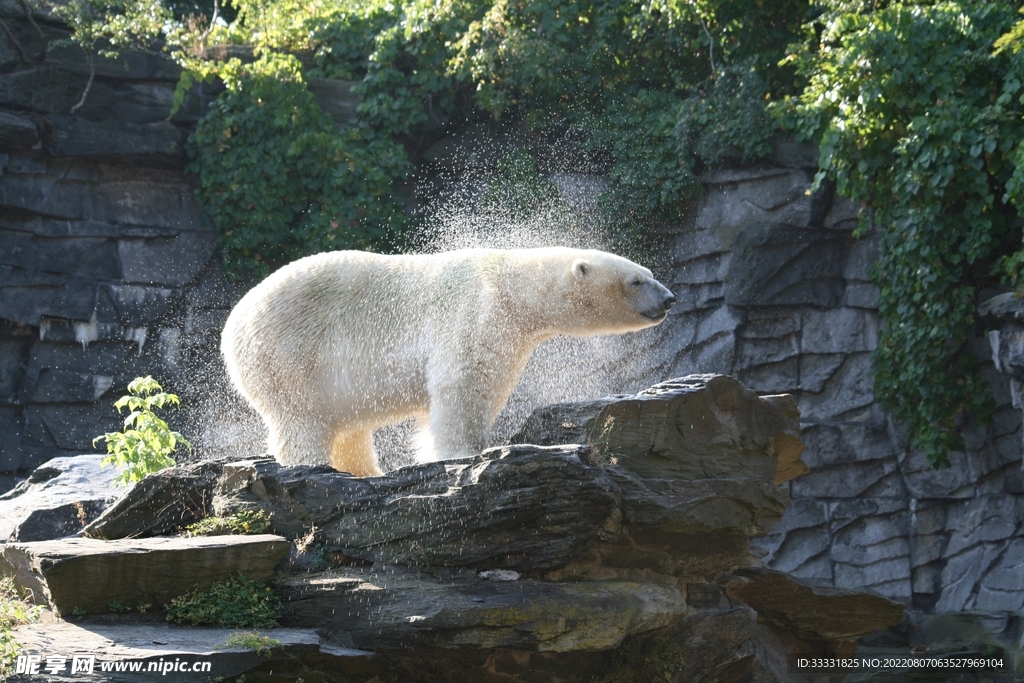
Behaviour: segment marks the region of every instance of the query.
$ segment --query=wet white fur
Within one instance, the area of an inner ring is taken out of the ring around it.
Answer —
[[[645,269],[621,257],[599,251],[546,248],[521,250],[468,250],[429,255],[386,256],[360,252],[335,252],[309,256],[280,269],[245,295],[229,316],[222,335],[222,352],[233,384],[262,417],[269,431],[269,449],[283,465],[327,464],[361,477],[380,473],[371,441],[373,429],[414,417],[429,427],[438,460],[480,453],[493,422],[515,386],[535,346],[558,334],[581,336],[634,331],[660,322],[640,314],[651,298],[669,293]]]

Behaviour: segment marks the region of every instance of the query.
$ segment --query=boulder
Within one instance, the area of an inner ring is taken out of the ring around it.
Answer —
[[[0,541],[38,541],[55,539],[74,535],[98,516],[103,509],[124,492],[112,483],[118,474],[117,468],[99,466],[104,455],[82,455],[84,456],[55,458],[39,466],[30,476],[0,498]]]
[[[39,603],[46,602],[57,615],[110,612],[114,603],[134,608],[146,603],[159,610],[163,605],[195,588],[205,589],[240,572],[250,579],[264,582],[271,579],[275,568],[289,552],[290,545],[284,538],[271,535],[223,536],[207,538],[162,538],[109,541],[81,538],[29,543],[8,543],[0,553],[0,573],[13,576],[18,586],[31,592]]]
[[[214,486],[222,472],[222,464],[211,462],[201,462],[169,468],[149,476],[137,483],[117,502],[81,531],[84,536],[100,539],[142,538],[173,533],[212,514]]]
[[[592,546],[616,511],[616,491],[602,469],[587,463],[588,450],[577,446],[538,447],[515,446],[489,450],[479,456],[404,468],[381,478],[359,479],[324,468],[283,468],[272,462],[228,464],[213,506],[220,515],[255,506],[269,512],[277,532],[294,537],[315,526],[327,553],[370,562],[457,567],[502,568],[523,571],[560,567]]]
[[[515,443],[578,443],[590,445],[621,492],[623,520],[648,528],[678,533],[739,532],[751,537],[765,533],[780,519],[790,500],[783,483],[809,470],[799,458],[804,448],[799,438],[799,412],[790,396],[759,397],[730,377],[719,375],[695,375],[658,384],[634,396],[615,396],[595,401],[547,406],[536,410],[511,440]]]

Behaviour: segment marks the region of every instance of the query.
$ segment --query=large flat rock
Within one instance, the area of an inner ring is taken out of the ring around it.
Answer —
[[[255,505],[270,512],[277,532],[316,527],[327,552],[369,562],[415,565],[533,570],[561,566],[591,547],[616,508],[615,488],[601,468],[587,464],[587,450],[574,445],[547,448],[509,447],[487,451],[480,456],[405,468],[383,477],[358,479],[331,471],[285,468],[269,462],[227,465],[214,507],[220,514]]]
[[[239,573],[257,581],[268,581],[273,577],[274,569],[289,552],[290,543],[283,538],[271,535],[200,537],[198,538],[161,538],[108,541],[80,538],[30,543],[8,543],[0,553],[0,573],[13,575],[18,586],[31,591],[38,603],[46,603],[59,615],[110,612],[112,602],[133,608],[146,603],[159,610],[171,600],[197,587],[204,589]]]
[[[40,657],[38,673],[12,676],[11,681],[36,681],[44,679],[56,683],[138,683],[142,682],[181,683],[229,679],[261,666],[284,668],[297,660],[338,673],[367,673],[361,680],[369,678],[383,667],[379,657],[370,652],[347,649],[323,642],[313,629],[266,629],[258,635],[276,641],[274,647],[264,652],[228,644],[229,637],[239,634],[238,630],[215,628],[182,628],[159,624],[108,624],[52,622],[18,627],[15,637],[22,647],[22,654]],[[70,671],[75,656],[94,657],[92,671]],[[48,656],[66,657],[63,668],[49,672],[46,668]]]
[[[288,578],[280,588],[285,598],[285,625],[315,625],[362,648],[385,649],[433,648],[503,648],[555,652],[610,649],[619,645],[625,637],[669,626],[686,614],[686,602],[676,586],[624,581],[549,582],[532,580],[488,581],[471,573],[439,575],[385,567],[372,569],[352,568]]]

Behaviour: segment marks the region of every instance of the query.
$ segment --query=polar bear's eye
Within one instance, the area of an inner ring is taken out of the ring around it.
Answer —
[[[643,279],[639,277],[635,277],[629,284],[633,287],[640,287],[643,283]]]

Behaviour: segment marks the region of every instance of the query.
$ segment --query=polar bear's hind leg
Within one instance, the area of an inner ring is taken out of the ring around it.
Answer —
[[[358,477],[380,476],[382,473],[377,464],[373,446],[372,430],[360,431],[336,431],[330,443],[330,457],[331,465],[338,471],[350,473]]]
[[[285,466],[328,464],[328,457],[331,447],[331,432],[328,426],[317,420],[297,420],[290,417],[280,417],[276,415],[272,419],[264,414],[264,420],[268,427],[268,452],[277,458],[278,462]]]

